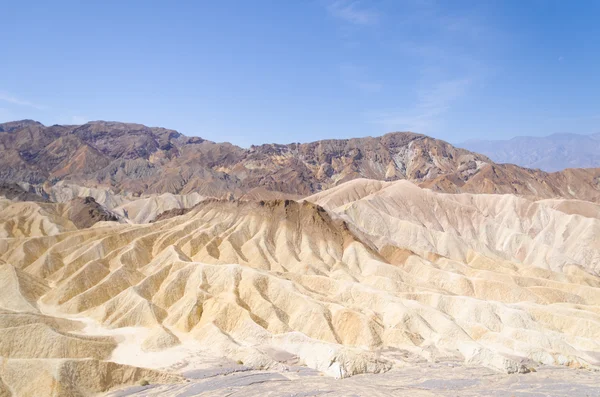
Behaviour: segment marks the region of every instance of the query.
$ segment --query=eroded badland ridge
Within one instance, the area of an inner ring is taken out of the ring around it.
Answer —
[[[186,137],[174,131],[132,124],[97,122],[79,126],[44,126],[31,120],[0,124],[0,359],[0,396],[85,396],[112,391],[115,396],[260,395],[288,393],[352,395],[498,395],[534,388],[540,392],[564,395],[600,393],[595,381],[600,367],[600,192],[597,169],[573,169],[552,173],[493,163],[488,158],[422,135],[397,132],[380,137],[285,145],[262,145],[248,149]]]

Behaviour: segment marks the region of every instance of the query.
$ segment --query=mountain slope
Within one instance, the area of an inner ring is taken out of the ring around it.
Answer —
[[[600,200],[600,169],[574,170],[551,174],[510,165],[496,164],[485,156],[452,146],[446,142],[418,134],[406,132],[389,133],[381,137],[374,137],[287,144],[266,144],[244,149],[228,143],[216,143],[194,137],[188,138],[172,130],[146,127],[142,125],[100,121],[78,126],[43,126],[39,122],[25,121],[0,124],[0,147],[5,155],[0,160],[0,181],[45,184],[45,189],[61,181],[90,188],[110,188],[118,192],[135,195],[158,193],[184,194],[194,192],[206,197],[245,196],[254,198],[286,196],[292,198],[309,195],[357,178],[366,178],[389,181],[406,179],[425,187],[444,192],[507,193],[543,198],[564,197],[595,201]]]

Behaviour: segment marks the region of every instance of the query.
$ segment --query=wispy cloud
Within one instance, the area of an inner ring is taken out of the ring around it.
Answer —
[[[348,63],[340,65],[341,78],[345,84],[358,90],[365,93],[375,93],[379,92],[383,89],[383,85],[379,82],[369,79],[364,70],[353,64]]]
[[[353,0],[331,0],[326,6],[330,14],[345,22],[342,38],[350,56],[355,55],[355,59],[344,57],[349,64],[341,66],[341,78],[346,85],[361,93],[381,93],[372,99],[380,104],[376,108],[366,109],[362,114],[364,120],[387,130],[410,130],[423,133],[452,134],[449,129],[451,117],[460,100],[475,93],[487,76],[494,73],[493,66],[486,65],[480,55],[482,48],[487,48],[489,40],[501,40],[501,35],[486,23],[485,5],[457,11],[445,3],[434,0],[407,0],[392,2],[379,2],[376,9],[372,2]],[[377,25],[375,29],[358,29],[351,25]],[[398,64],[398,74],[391,73],[390,64]],[[372,57],[379,61],[365,60],[365,56]],[[354,65],[369,65],[369,70]],[[391,18],[383,19],[387,15],[394,15],[393,24]],[[401,96],[391,96],[397,92],[402,92]]]
[[[380,15],[376,10],[364,8],[361,2],[356,0],[333,0],[328,3],[327,8],[330,14],[335,17],[350,23],[360,25],[371,25],[375,24],[379,21]]]
[[[72,116],[70,122],[71,120],[71,124],[79,125],[80,124],[84,124],[88,122],[89,120],[87,117],[83,116]]]
[[[46,109],[46,107],[26,100],[18,98],[4,91],[0,91],[0,101],[1,101],[15,105],[29,107],[40,110]]]
[[[575,116],[567,117],[555,117],[555,115],[548,115],[547,120],[553,122],[567,122],[572,123],[586,121],[593,121],[600,120],[600,114],[587,114]]]
[[[65,112],[65,113],[56,117],[52,121],[52,123],[60,124],[65,125],[81,125],[86,123],[90,120],[89,117],[81,115],[69,115],[70,112]]]
[[[383,85],[380,83],[374,82],[360,81],[359,81],[354,83],[357,88],[364,92],[371,93],[375,93],[379,92],[383,89]]]
[[[0,108],[0,122],[5,122],[13,120],[13,118],[11,113],[8,109],[2,108]]]
[[[472,82],[469,78],[459,79],[441,81],[426,88],[417,91],[416,105],[403,109],[391,109],[373,112],[368,112],[367,117],[373,122],[379,124],[390,130],[408,130],[425,133],[433,131],[432,129],[438,128],[443,119],[444,114],[450,109],[453,103],[465,94]]]

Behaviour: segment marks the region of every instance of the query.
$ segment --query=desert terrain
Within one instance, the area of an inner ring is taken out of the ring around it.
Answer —
[[[497,395],[529,388],[552,391],[561,380],[578,383],[564,390],[565,395],[575,390],[597,393],[593,382],[600,367],[600,208],[596,203],[558,198],[534,200],[513,195],[438,193],[403,180],[388,182],[358,178],[302,199],[248,200],[163,196],[142,197],[105,209],[95,200],[74,199],[62,203],[0,200],[0,219],[3,237],[0,241],[2,327],[0,384],[5,395],[88,395],[112,391],[113,395],[227,395],[229,389],[245,395],[279,395],[284,381],[289,395],[299,395],[309,387],[341,395],[360,395],[361,378],[375,383],[381,395],[394,395],[395,390],[414,390],[422,395],[480,394],[485,390]],[[91,219],[81,219],[83,205],[90,206]],[[109,219],[100,218],[97,206],[113,216]],[[124,205],[132,218],[123,217]],[[186,208],[171,214],[170,208]]]
[[[267,145],[246,149],[185,137],[175,131],[132,124],[97,122],[79,126],[46,126],[30,121],[1,124],[0,136],[4,153],[0,169],[0,396],[164,395],[169,396],[223,395],[597,395],[600,364],[600,193],[596,169],[573,169],[552,173],[492,162],[485,157],[419,134],[395,133],[383,137],[287,145]]]

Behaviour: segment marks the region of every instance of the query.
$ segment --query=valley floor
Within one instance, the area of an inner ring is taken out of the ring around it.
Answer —
[[[224,363],[217,367],[183,372],[187,383],[164,385],[135,386],[109,393],[109,397],[142,396],[188,397],[195,396],[229,396],[233,397],[272,396],[306,397],[311,396],[404,396],[419,397],[424,396],[512,396],[516,397],[551,396],[600,396],[600,385],[598,372],[587,370],[575,370],[562,367],[541,367],[535,372],[524,374],[504,374],[481,367],[468,367],[455,362],[441,362],[437,363],[421,363],[403,368],[394,369],[384,374],[364,374],[342,379],[336,379],[325,376],[315,370],[303,367],[291,367],[289,372],[265,371],[251,370],[235,363]]]

